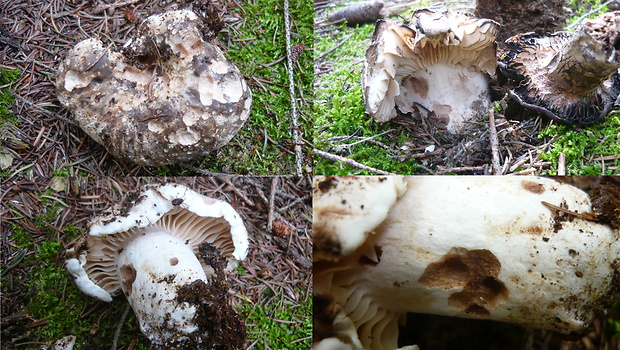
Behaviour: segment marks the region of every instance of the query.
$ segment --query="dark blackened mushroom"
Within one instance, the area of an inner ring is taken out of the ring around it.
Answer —
[[[606,115],[614,105],[619,105],[618,96],[620,92],[620,75],[617,70],[620,66],[620,11],[604,14],[594,19],[584,21],[575,33],[561,32],[545,37],[529,33],[515,36],[507,40],[508,50],[500,60],[500,67],[507,77],[518,82],[518,86],[509,92],[512,98],[523,106],[556,120],[573,124],[590,124],[598,121]]]

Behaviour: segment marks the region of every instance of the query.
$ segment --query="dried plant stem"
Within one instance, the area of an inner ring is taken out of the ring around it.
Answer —
[[[117,348],[118,340],[120,336],[122,325],[124,324],[125,320],[126,319],[130,309],[130,305],[131,304],[127,303],[118,325],[116,329],[112,345],[111,350],[116,350]]]
[[[566,157],[564,153],[560,153],[558,157],[558,164],[557,175],[560,176],[565,176],[566,174]]]
[[[496,127],[494,114],[493,107],[489,111],[489,116],[490,142],[492,153],[492,170],[494,175],[502,175],[502,170],[500,165],[499,144]]]
[[[271,185],[271,189],[269,199],[269,208],[267,226],[267,231],[272,232],[273,227],[273,223],[275,212],[275,207],[274,205],[275,201],[275,197],[276,191],[278,187],[278,177],[273,177]]]
[[[353,160],[326,152],[317,149],[313,149],[314,153],[319,155],[322,157],[327,159],[341,162],[359,169],[370,171],[378,174],[385,175],[396,175],[396,174],[388,172],[361,164]]]
[[[290,41],[291,34],[290,19],[289,2],[288,0],[284,0],[284,17],[285,21],[287,61],[287,67],[289,82],[289,86],[291,109],[291,128],[294,145],[296,160],[296,175],[302,175],[302,161],[303,157],[299,133],[300,125],[298,121],[298,112],[296,103],[295,90],[293,71],[293,65],[291,45],[291,39]]]

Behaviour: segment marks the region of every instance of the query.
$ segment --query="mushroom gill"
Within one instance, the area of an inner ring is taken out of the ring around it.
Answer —
[[[119,294],[121,286],[118,279],[115,260],[108,257],[120,254],[128,243],[137,237],[147,234],[155,228],[159,228],[167,232],[173,232],[177,237],[182,237],[186,245],[197,255],[200,244],[207,242],[219,250],[221,255],[226,258],[233,258],[232,254],[235,249],[233,242],[230,238],[231,225],[222,217],[202,217],[186,209],[177,206],[162,216],[160,220],[143,227],[134,227],[126,231],[116,233],[112,235],[92,235],[84,236],[78,246],[88,247],[88,260],[83,264],[83,268],[93,281],[111,295]],[[202,265],[208,276],[212,269],[201,260]]]

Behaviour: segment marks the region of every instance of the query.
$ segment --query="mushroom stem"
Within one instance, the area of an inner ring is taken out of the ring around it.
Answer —
[[[319,187],[327,181],[332,184],[321,191],[315,191],[314,220],[316,241],[331,243],[315,245],[315,294],[323,307],[317,329],[326,321],[328,331],[314,341],[332,338],[337,334],[351,338],[350,343],[357,344],[358,338],[350,336],[353,325],[363,349],[395,349],[399,323],[408,311],[469,318],[483,318],[566,333],[585,330],[596,314],[604,311],[611,299],[620,273],[620,238],[617,230],[596,221],[588,194],[575,187],[550,179],[534,177],[517,178],[439,177],[403,177],[406,188],[401,196],[391,198],[392,208],[377,208],[371,198],[380,198],[389,192],[384,178],[382,187],[370,186],[367,178],[332,178],[315,182]],[[380,224],[359,234],[358,223],[381,211]],[[344,240],[351,242],[357,237],[356,250],[348,249],[337,255],[316,254],[316,249],[336,252]],[[363,211],[358,209],[360,198],[365,198]]]
[[[195,281],[200,280],[209,283],[203,267],[189,245],[161,228],[149,228],[127,245],[117,258],[116,265],[122,289],[137,317],[142,331],[154,344],[162,344],[169,339],[163,337],[176,331],[177,336],[188,335],[198,330],[198,326],[193,322],[196,312],[196,307],[187,303],[180,303],[176,300],[178,289]],[[167,329],[171,332],[162,331]]]
[[[550,72],[550,77],[553,82],[568,91],[582,94],[592,92],[613,74],[617,72],[620,65],[620,16],[608,18],[603,16],[599,21],[591,20],[585,21],[579,29],[577,33],[573,35],[571,39],[565,42],[551,61],[555,66]]]

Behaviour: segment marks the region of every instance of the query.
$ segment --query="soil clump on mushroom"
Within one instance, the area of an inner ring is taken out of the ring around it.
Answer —
[[[593,209],[598,216],[600,221],[609,225],[616,230],[620,230],[620,186],[617,184],[605,182],[591,189],[588,193],[592,199]]]
[[[192,305],[198,305],[195,321],[201,331],[200,337],[192,339],[199,348],[221,350],[242,349],[246,339],[246,329],[242,319],[229,302],[229,287],[224,270],[226,266],[225,259],[214,246],[208,243],[204,243],[199,246],[199,257],[203,259],[207,265],[213,267],[214,273],[208,285],[200,279],[190,284],[180,287],[176,300],[180,303],[186,302]],[[169,345],[162,347],[156,347],[153,349],[167,349]],[[186,346],[191,344],[183,344]]]

